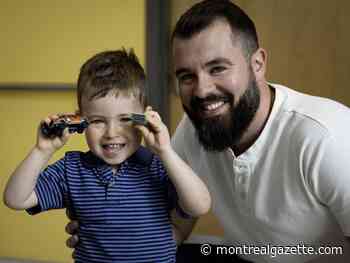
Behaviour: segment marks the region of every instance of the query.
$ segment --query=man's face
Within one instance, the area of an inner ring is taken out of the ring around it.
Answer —
[[[229,147],[233,147],[238,144],[240,139],[254,117],[260,101],[260,95],[253,72],[243,52],[240,42],[232,33],[228,24],[222,21],[216,21],[206,29],[200,32],[189,39],[183,39],[175,38],[173,44],[173,58],[175,73],[178,81],[180,94],[184,109],[195,126],[200,143],[208,150],[221,151]]]

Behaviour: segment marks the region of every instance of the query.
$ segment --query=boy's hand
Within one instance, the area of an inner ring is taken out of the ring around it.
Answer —
[[[41,124],[45,122],[45,123],[50,124],[50,122],[55,120],[59,118],[59,115],[55,114],[57,115],[51,115],[44,119],[40,124],[38,128],[37,137],[37,141],[36,146],[39,150],[44,152],[48,154],[52,154],[62,147],[68,140],[70,136],[70,132],[69,134],[67,127],[63,132],[63,134],[61,137],[57,136],[51,137],[46,137],[46,136],[42,134],[41,128]]]
[[[148,123],[148,127],[141,125],[135,125],[135,129],[136,128],[141,131],[142,134],[147,147],[151,149],[155,154],[161,155],[167,151],[171,150],[170,137],[168,130],[164,123],[162,121],[160,115],[149,106],[147,106],[145,113],[146,119]]]

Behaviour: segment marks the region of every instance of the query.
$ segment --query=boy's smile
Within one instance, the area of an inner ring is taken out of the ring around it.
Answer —
[[[121,117],[126,114],[133,113],[143,113],[143,108],[138,99],[131,95],[125,95],[121,93],[117,95],[114,93],[109,93],[107,96],[90,100],[84,97],[82,99],[82,115],[86,117],[90,123],[85,133],[86,135],[86,140],[90,150],[98,157],[105,161],[107,163],[114,166],[118,165],[127,159],[139,148],[141,141],[140,133],[133,127],[132,123],[123,121]]]

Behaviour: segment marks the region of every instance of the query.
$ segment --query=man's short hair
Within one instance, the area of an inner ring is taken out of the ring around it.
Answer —
[[[173,43],[174,38],[189,39],[205,29],[215,22],[221,20],[228,23],[234,36],[238,38],[241,42],[243,50],[248,59],[259,47],[258,38],[254,23],[242,9],[230,1],[228,0],[205,0],[194,5],[181,16],[176,25],[171,38]]]

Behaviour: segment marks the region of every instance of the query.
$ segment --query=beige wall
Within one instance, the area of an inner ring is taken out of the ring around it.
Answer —
[[[268,58],[267,79],[272,82],[285,84],[294,89],[311,94],[332,98],[350,106],[350,92],[348,86],[350,82],[350,76],[349,72],[350,66],[350,36],[349,32],[350,18],[347,13],[350,8],[350,2],[346,0],[327,1],[315,0],[237,0],[233,2],[241,6],[255,21],[260,38],[260,44],[268,51]],[[213,215],[209,214],[201,219],[195,230],[196,233],[219,234],[223,232]],[[170,115],[171,123],[171,130],[174,130],[182,115],[182,110],[180,101],[173,91],[170,102],[171,111]],[[172,0],[172,27],[181,13],[194,3],[200,1],[192,0]]]
[[[134,47],[143,65],[145,60],[144,25],[144,0],[117,1],[113,0],[97,1],[57,1],[35,0],[30,1],[18,0],[0,0],[0,30],[1,34],[0,49],[1,58],[0,69],[0,85],[9,82],[64,82],[75,83],[80,65],[89,57],[95,53],[107,49],[114,49],[122,47]],[[49,113],[72,111],[76,110],[74,90],[69,91],[31,90],[25,91],[21,90],[5,91],[0,89],[0,118],[1,122],[0,151],[0,193],[4,191],[4,186],[11,172],[33,145],[35,141],[35,131],[39,121]],[[70,250],[65,247],[65,238],[64,227],[67,221],[63,210],[48,212],[32,217],[23,212],[13,211],[7,208],[0,201],[0,257],[15,257],[55,261],[60,262],[71,262]],[[79,149],[85,149],[83,136],[74,136],[67,146],[55,155],[55,160],[68,150]]]

